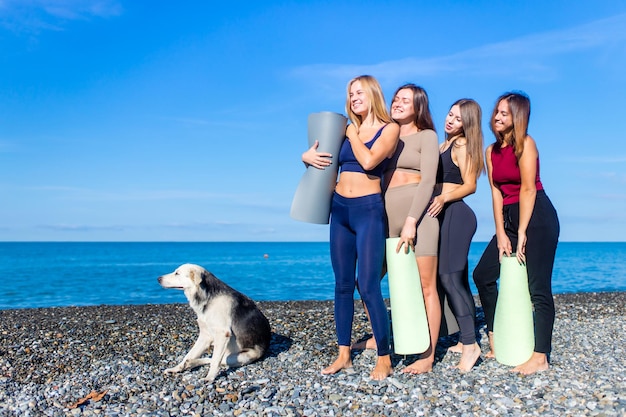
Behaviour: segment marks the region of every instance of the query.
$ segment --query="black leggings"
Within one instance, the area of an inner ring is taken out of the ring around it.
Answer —
[[[468,254],[472,238],[475,233],[477,226],[476,216],[469,206],[462,200],[446,204],[439,218],[441,223],[440,232],[439,265],[438,269],[440,281],[447,295],[450,307],[458,323],[461,332],[460,341],[466,345],[476,343],[475,330],[475,307],[468,280]]]
[[[551,343],[555,312],[551,286],[552,274],[560,228],[557,213],[551,202],[543,190],[538,190],[532,215],[527,229],[526,258],[530,294],[534,312],[535,352],[549,354],[551,350]],[[499,254],[496,235],[488,245],[473,273],[473,278],[479,293],[485,316],[488,331],[493,331],[495,308],[498,295],[497,281],[500,273]],[[517,245],[517,233],[519,221],[519,203],[503,206],[506,233],[514,250]]]

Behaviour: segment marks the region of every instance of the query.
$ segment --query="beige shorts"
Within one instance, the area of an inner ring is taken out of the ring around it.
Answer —
[[[388,221],[388,237],[399,237],[413,200],[418,183],[403,185],[387,189],[385,193],[385,205]],[[437,256],[439,235],[439,222],[437,218],[433,218],[423,213],[418,222],[416,233],[417,238],[415,248],[416,256]]]

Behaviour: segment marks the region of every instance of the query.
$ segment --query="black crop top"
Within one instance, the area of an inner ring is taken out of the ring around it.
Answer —
[[[440,161],[439,168],[437,176],[437,183],[445,183],[462,184],[464,183],[461,174],[460,170],[458,166],[453,163],[451,151],[453,145],[452,143],[440,156]]]
[[[376,167],[366,172],[356,159],[351,146],[346,137],[342,144],[339,155],[339,166],[341,172],[356,172],[374,176],[380,178],[381,178],[384,171],[390,158],[386,158],[379,163]],[[381,127],[370,141],[364,143],[367,148],[370,149],[381,134],[386,125]]]

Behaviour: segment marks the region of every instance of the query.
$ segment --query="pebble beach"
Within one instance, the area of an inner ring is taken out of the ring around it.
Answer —
[[[320,370],[332,362],[336,353],[332,301],[258,302],[270,321],[273,333],[270,350],[261,360],[241,368],[223,370],[211,385],[202,380],[209,368],[203,367],[173,375],[163,375],[163,370],[179,362],[198,336],[195,315],[187,304],[75,307],[35,309],[0,310],[0,416],[379,416],[626,416],[626,292],[555,295],[556,317],[550,370],[529,376],[510,373],[511,368],[483,356],[488,350],[480,306],[478,310],[477,330],[481,333],[483,357],[470,372],[463,374],[454,368],[459,356],[445,349],[456,342],[453,336],[440,339],[434,371],[423,375],[402,374],[402,369],[414,360],[415,356],[393,356],[394,374],[382,382],[368,378],[376,357],[374,351],[356,351],[353,357],[354,368],[329,376],[320,375]],[[356,312],[353,338],[357,340],[370,334],[369,325],[360,303],[355,303]]]

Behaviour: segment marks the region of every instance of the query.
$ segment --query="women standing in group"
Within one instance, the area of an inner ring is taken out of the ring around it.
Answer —
[[[534,312],[535,345],[533,354],[528,361],[512,370],[526,375],[548,369],[555,312],[551,286],[552,273],[560,229],[556,211],[543,189],[539,173],[539,157],[535,140],[527,133],[530,114],[530,100],[524,93],[505,93],[498,98],[491,119],[491,128],[497,140],[486,149],[487,169],[492,192],[493,211],[496,233],[488,245],[473,273],[473,277],[484,309],[491,350],[488,356],[494,356],[493,343],[493,324],[498,291],[496,282],[499,277],[499,261],[503,255],[510,256],[514,250],[519,263],[525,263],[527,268],[530,294]]]
[[[461,332],[460,341],[462,345],[461,358],[457,366],[463,373],[469,371],[479,358],[481,351],[475,336],[475,307],[468,280],[468,255],[472,238],[477,228],[477,221],[474,212],[462,199],[476,191],[478,177],[484,169],[483,158],[483,136],[481,126],[481,110],[479,104],[470,99],[462,99],[453,103],[446,118],[445,125],[446,140],[441,146],[441,176],[438,180],[440,192],[433,200],[428,210],[428,215],[440,218],[439,278],[445,291]]]
[[[346,139],[342,145],[339,156],[340,175],[336,185],[331,208],[330,239],[331,262],[335,276],[335,320],[338,343],[338,357],[331,365],[322,370],[322,374],[333,374],[352,366],[350,346],[354,309],[354,291],[357,280],[361,297],[369,312],[378,353],[378,360],[371,374],[372,379],[381,380],[392,374],[389,320],[387,309],[383,299],[380,282],[384,258],[386,231],[384,206],[381,190],[381,178],[389,157],[393,155],[398,139],[399,129],[387,112],[381,87],[372,76],[359,76],[348,82],[346,108],[351,122],[346,131]],[[315,144],[301,156],[305,164],[317,167],[328,166],[323,160],[330,155],[317,152]]]
[[[396,90],[391,107],[391,116],[400,126],[400,139],[394,155],[384,175],[385,203],[389,226],[389,237],[400,237],[396,251],[414,249],[422,286],[430,334],[430,346],[421,358],[405,368],[403,372],[417,374],[430,372],[433,366],[436,343],[438,338],[441,319],[441,306],[437,291],[437,252],[439,225],[437,219],[424,215],[434,192],[439,159],[438,142],[431,116],[427,94],[424,89],[413,84],[406,84]]]

